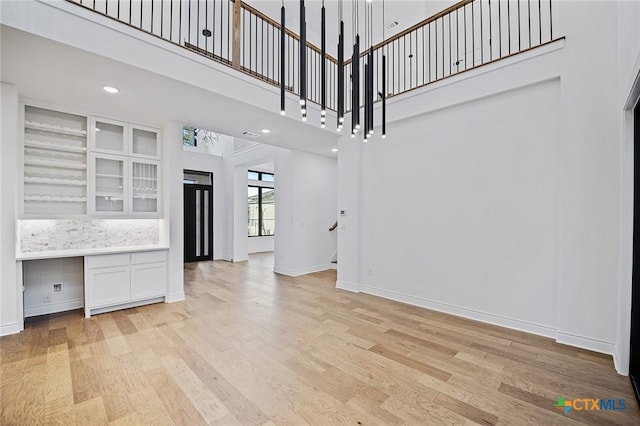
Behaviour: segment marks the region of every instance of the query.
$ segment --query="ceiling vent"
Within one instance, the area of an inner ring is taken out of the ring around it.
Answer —
[[[241,133],[244,137],[245,136],[252,138],[259,138],[260,136],[260,134],[255,133],[248,131],[244,131]]]
[[[399,25],[399,22],[397,20],[393,20],[389,22],[385,25],[386,30],[387,29],[392,29]]]

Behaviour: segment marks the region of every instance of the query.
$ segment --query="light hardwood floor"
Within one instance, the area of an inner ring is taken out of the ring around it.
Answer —
[[[72,424],[294,425],[491,424],[511,425],[640,424],[640,417],[628,378],[616,375],[610,357],[554,343],[552,340],[441,314],[369,296],[335,290],[335,270],[293,279],[271,273],[272,256],[259,254],[246,263],[209,262],[185,266],[186,302],[153,305],[84,319],[79,311],[42,317],[28,321],[24,333],[0,338],[1,425]],[[625,411],[570,411],[566,417],[553,407],[559,395],[568,400],[576,398],[626,398]]]

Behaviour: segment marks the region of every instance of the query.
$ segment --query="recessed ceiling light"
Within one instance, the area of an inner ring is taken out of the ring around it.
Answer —
[[[338,152],[338,148],[332,148],[331,151],[334,152]]]
[[[262,128],[262,133],[265,134],[269,134],[271,132],[270,129],[265,129],[267,128],[263,129]]]
[[[114,94],[118,93],[119,91],[119,89],[115,87],[111,86],[103,86],[103,90],[109,93]]]

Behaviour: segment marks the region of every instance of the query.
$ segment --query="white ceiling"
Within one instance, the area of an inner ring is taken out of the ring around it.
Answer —
[[[21,97],[45,102],[57,107],[88,115],[94,115],[159,127],[168,121],[177,121],[237,137],[245,130],[261,134],[261,129],[268,128],[272,131],[256,140],[262,143],[335,157],[331,150],[337,143],[337,135],[296,119],[280,116],[278,111],[268,111],[206,90],[85,51],[6,26],[1,27],[1,80],[17,85]],[[106,84],[117,86],[121,92],[116,95],[108,95],[100,88]]]
[[[373,45],[388,37],[401,31],[448,7],[457,2],[452,0],[384,0],[384,18],[385,25],[397,20],[398,25],[391,30],[385,29],[383,39],[383,4],[382,0],[375,0],[366,3],[373,5]],[[321,35],[321,14],[322,0],[305,0],[308,41],[320,47]],[[336,57],[339,23],[338,16],[339,2],[335,0],[325,0],[325,4],[327,20],[327,52]],[[249,0],[247,2],[279,23],[282,0]],[[299,0],[284,0],[286,15],[286,27],[299,35]],[[346,0],[343,3],[343,19],[345,23],[345,54],[350,56],[353,43],[351,35],[352,27],[352,6],[356,3]],[[364,41],[364,19],[365,1],[359,0],[360,12],[360,27],[361,45]]]

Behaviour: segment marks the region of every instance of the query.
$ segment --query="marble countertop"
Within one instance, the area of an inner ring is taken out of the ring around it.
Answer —
[[[28,252],[24,253],[18,252],[16,255],[16,260],[20,261],[27,260],[48,259],[57,258],[74,257],[98,255],[123,253],[127,253],[162,250],[169,250],[169,247],[165,245],[146,245],[145,246],[111,247],[78,249],[67,250]]]

